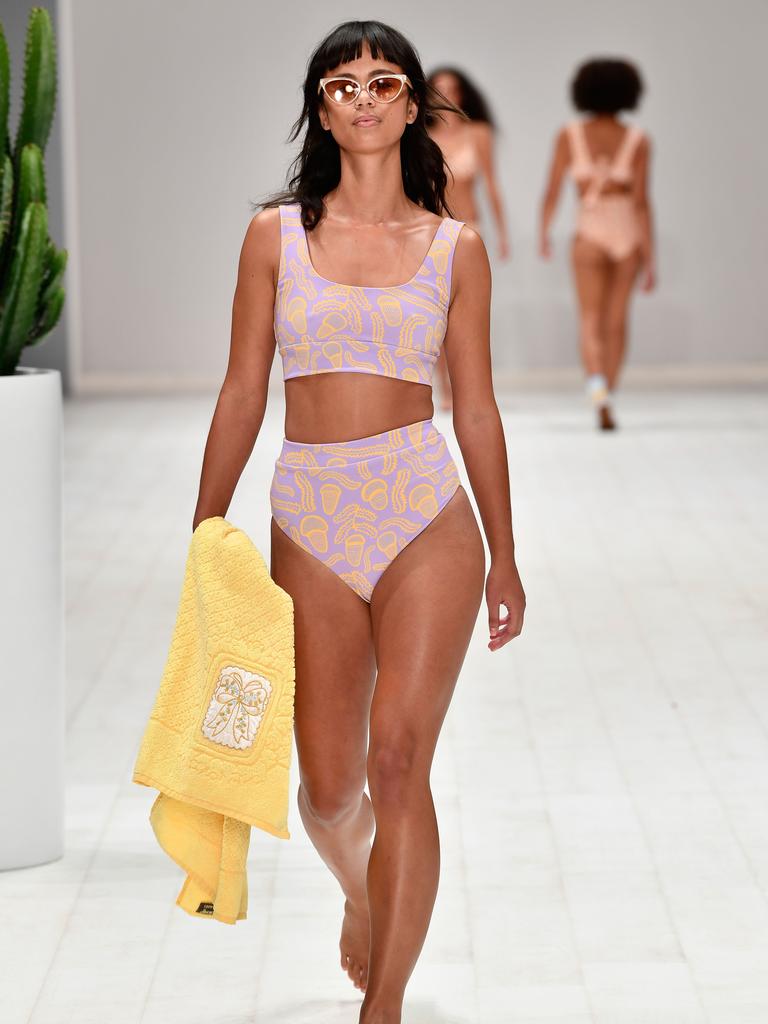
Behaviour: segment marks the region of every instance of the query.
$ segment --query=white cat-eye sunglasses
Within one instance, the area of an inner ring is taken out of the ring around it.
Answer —
[[[350,104],[355,101],[364,87],[374,102],[391,103],[399,97],[405,85],[413,88],[412,84],[406,74],[397,74],[393,73],[388,75],[378,75],[373,77],[363,86],[353,79],[340,76],[319,79],[318,95],[321,91],[335,103],[342,105]]]

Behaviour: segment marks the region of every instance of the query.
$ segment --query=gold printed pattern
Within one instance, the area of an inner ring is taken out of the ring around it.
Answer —
[[[201,729],[204,735],[213,742],[235,749],[245,749],[253,744],[272,695],[272,685],[267,678],[233,665],[221,668]]]
[[[362,372],[431,385],[434,366],[446,333],[452,258],[463,222],[443,217],[420,268],[409,282],[393,286],[359,286],[330,281],[317,275],[311,262],[306,234],[300,220],[300,203],[280,206],[281,232],[281,251],[274,309],[275,337],[282,361],[284,379],[329,372]]]
[[[276,523],[291,539],[330,568],[365,600],[369,602],[375,585],[390,563],[437,515],[459,487],[458,471],[443,437],[430,418],[367,437],[348,441],[310,444],[285,439],[276,463],[269,498]]]

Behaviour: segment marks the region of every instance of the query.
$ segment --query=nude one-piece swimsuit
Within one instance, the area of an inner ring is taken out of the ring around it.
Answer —
[[[628,127],[613,160],[603,156],[593,159],[589,151],[582,121],[574,121],[566,125],[571,148],[571,174],[577,182],[588,182],[588,188],[579,201],[576,226],[576,234],[600,246],[611,259],[620,260],[630,255],[641,243],[641,224],[633,196],[627,192],[606,193],[602,190],[610,180],[630,185],[632,178],[632,158],[643,135],[635,126]]]

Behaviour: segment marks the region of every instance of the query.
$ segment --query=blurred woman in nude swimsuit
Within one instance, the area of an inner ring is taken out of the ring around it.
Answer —
[[[429,136],[440,146],[449,171],[446,192],[447,204],[455,217],[467,223],[479,233],[479,213],[474,192],[479,175],[484,177],[498,238],[498,257],[503,260],[510,256],[510,246],[507,227],[500,191],[495,171],[493,149],[495,126],[487,101],[465,73],[454,67],[443,66],[433,71],[428,78],[429,83],[465,113],[466,119],[450,111],[427,120]],[[452,406],[452,394],[445,353],[441,352],[436,365],[440,388],[440,408],[448,412]]]
[[[552,255],[549,230],[566,170],[571,171],[580,199],[571,257],[580,314],[580,344],[589,395],[601,430],[616,429],[610,401],[624,361],[628,307],[633,287],[641,274],[643,291],[651,291],[656,281],[651,205],[649,195],[650,141],[637,127],[623,125],[616,116],[622,110],[634,110],[644,87],[637,69],[623,60],[591,60],[579,68],[570,88],[575,108],[593,116],[568,123],[557,136],[541,210],[540,253],[546,260]]]

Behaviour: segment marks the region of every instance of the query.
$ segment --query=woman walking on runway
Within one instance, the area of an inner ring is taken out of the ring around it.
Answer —
[[[346,896],[340,944],[341,965],[364,995],[360,1024],[399,1024],[405,988],[427,933],[438,884],[439,842],[429,772],[440,730],[485,596],[491,652],[499,650],[522,629],[525,599],[515,562],[504,433],[492,386],[489,334],[490,269],[479,235],[444,213],[445,175],[441,153],[426,133],[424,115],[434,98],[412,45],[396,30],[373,20],[339,25],[314,50],[304,84],[304,107],[292,137],[307,128],[288,191],[267,201],[250,222],[242,246],[234,304],[230,357],[206,447],[195,521],[225,513],[264,419],[269,373],[277,343],[286,384],[285,434],[271,484],[271,575],[294,601],[296,670],[295,725],[300,779],[298,802],[305,829]],[[483,538],[445,439],[432,423],[431,372],[441,344],[446,348],[455,395],[453,423],[485,531],[492,562],[486,579]]]
[[[475,191],[479,178],[484,179],[498,239],[498,257],[505,261],[511,252],[505,212],[495,166],[495,140],[496,126],[487,101],[479,89],[464,72],[452,66],[443,66],[432,71],[427,81],[462,112],[447,110],[427,118],[427,128],[431,137],[440,147],[449,172],[445,195],[446,206],[463,222],[480,234],[479,213]],[[442,349],[436,362],[441,410],[450,411],[452,403],[450,378],[445,353]]]
[[[453,66],[442,66],[433,70],[426,81],[458,109],[445,111],[439,115],[429,116],[427,120],[429,135],[440,147],[449,171],[445,195],[447,206],[477,232],[480,225],[475,189],[479,179],[484,178],[498,239],[498,254],[501,259],[508,258],[511,250],[501,191],[495,168],[495,135],[497,127],[485,96],[466,73]]]
[[[581,355],[587,379],[587,389],[602,429],[615,429],[611,401],[625,357],[628,309],[632,290],[642,270],[642,288],[648,292],[655,286],[656,276],[649,181],[650,141],[636,126],[624,126],[616,116],[622,110],[634,110],[642,92],[642,80],[634,66],[622,60],[591,60],[580,67],[570,87],[575,108],[592,116],[587,120],[570,121],[558,134],[541,209],[540,252],[545,259],[551,256],[549,230],[566,170],[570,169],[579,192],[579,207],[571,251],[571,259],[580,313]]]

